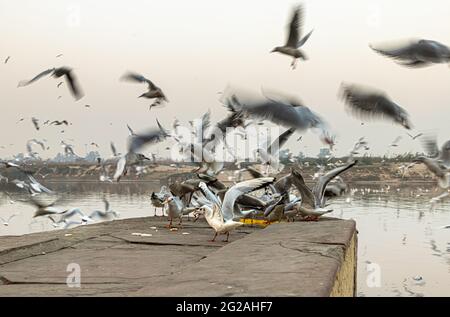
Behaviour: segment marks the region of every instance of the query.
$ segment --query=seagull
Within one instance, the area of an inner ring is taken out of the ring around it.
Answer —
[[[59,77],[65,76],[72,94],[76,100],[82,99],[83,94],[79,86],[75,76],[72,69],[68,67],[60,67],[58,68],[54,68],[48,69],[40,73],[30,80],[27,80],[19,82],[18,87],[26,86],[45,76],[50,75],[56,78],[61,78]]]
[[[323,215],[334,210],[327,208],[325,194],[326,188],[329,182],[340,174],[354,166],[357,162],[356,160],[334,169],[319,177],[319,179],[312,191],[309,188],[305,183],[303,178],[299,171],[295,170],[298,181],[298,186],[302,199],[302,203],[295,206],[297,210],[306,220],[312,220],[316,221]]]
[[[422,136],[420,140],[423,146],[429,157],[434,158],[443,166],[448,169],[450,168],[450,140],[446,141],[442,146],[441,149],[438,148],[436,135],[432,134],[429,134]]]
[[[169,135],[167,131],[162,127],[157,119],[158,128],[152,128],[147,132],[143,134],[133,134],[129,137],[128,144],[128,152],[119,159],[117,164],[116,171],[113,178],[118,182],[122,176],[126,175],[127,171],[127,166],[135,165],[140,163],[146,160],[151,160],[144,155],[136,152],[145,145],[157,143],[162,141]]]
[[[68,144],[63,141],[61,141],[61,145],[64,149],[65,154],[68,155],[76,156],[75,152],[74,154],[73,146]]]
[[[398,143],[402,138],[402,136],[398,136],[389,146],[390,147],[398,147]]]
[[[4,64],[5,64],[9,61],[10,57],[11,56],[6,56],[8,57],[4,60]]]
[[[320,132],[320,137],[323,142],[329,145],[333,145],[333,139],[327,123],[318,115],[312,111],[299,100],[295,98],[282,96],[281,100],[276,100],[272,98],[265,97],[263,101],[253,101],[242,103],[236,95],[232,94],[230,98],[226,98],[225,103],[231,112],[242,114],[241,116],[262,120],[268,120],[278,125],[295,129],[299,131],[305,131],[309,129],[318,129]]]
[[[236,201],[240,196],[265,187],[273,183],[276,178],[270,177],[264,177],[262,178],[258,178],[252,179],[238,183],[229,188],[225,193],[223,201],[212,192],[206,184],[207,183],[201,182],[199,183],[199,187],[207,199],[214,204],[216,204],[220,207],[221,213],[225,222],[231,220],[235,219],[234,210],[234,206]]]
[[[155,106],[161,104],[162,101],[168,102],[168,100],[162,90],[158,87],[150,80],[139,74],[134,73],[130,72],[127,72],[126,74],[122,76],[122,80],[124,80],[141,83],[146,83],[148,86],[148,90],[147,92],[140,95],[139,98],[156,99],[155,103],[151,104],[149,109],[150,109]]]
[[[155,207],[155,216],[156,214],[156,208],[162,208],[163,210],[163,214],[164,216],[164,211],[165,203],[166,199],[171,195],[166,186],[162,186],[160,190],[160,192],[156,193],[157,192],[152,192],[151,197],[150,197],[152,205]]]
[[[375,90],[371,88],[367,88],[354,84],[347,84],[343,83],[341,86],[341,96],[347,106],[347,109],[357,117],[364,118],[368,118],[375,117],[390,120],[401,125],[408,130],[412,128],[412,125],[409,118],[409,114],[401,107],[394,102],[383,92]]]
[[[40,128],[39,123],[39,119],[38,119],[34,117],[32,117],[31,120],[36,130],[39,130]]]
[[[15,213],[13,214],[6,219],[2,217],[0,217],[0,220],[4,226],[9,226],[9,224],[13,218],[20,214],[21,213]]]
[[[115,218],[119,217],[119,213],[115,211],[110,209],[110,205],[108,200],[104,197],[102,198],[105,207],[104,210],[94,210],[89,216],[90,219],[97,219],[95,218],[104,219],[108,219],[112,216]]]
[[[413,161],[415,163],[423,163],[427,167],[429,171],[437,177],[439,186],[444,189],[450,187],[450,140],[444,143],[440,151],[437,145],[436,137],[427,135],[421,138],[422,144],[426,151],[428,152],[429,156],[420,156]]]
[[[394,49],[387,50],[376,48],[372,45],[369,45],[372,50],[382,55],[396,60],[400,65],[412,68],[416,68],[430,66],[431,64],[446,63],[450,63],[450,48],[447,46],[436,41],[423,39],[413,40],[406,44]]]
[[[300,58],[304,60],[308,60],[305,54],[300,48],[307,42],[313,31],[312,30],[302,38],[303,15],[304,17],[303,7],[300,5],[294,8],[290,24],[288,30],[289,35],[286,44],[282,46],[275,47],[271,52],[277,52],[293,57],[293,60],[291,64],[292,69],[296,68],[297,59]]]
[[[230,232],[238,227],[243,225],[243,223],[234,221],[235,216],[234,209],[236,199],[242,195],[264,187],[274,182],[274,177],[263,178],[253,179],[238,183],[229,188],[224,197],[223,202],[212,192],[204,182],[200,182],[199,186],[201,190],[210,204],[205,204],[199,208],[195,213],[204,215],[208,223],[215,231],[215,235],[211,241],[214,241],[218,234],[226,234],[228,238],[223,242],[228,242]]]
[[[423,136],[423,133],[419,133],[415,135],[412,135],[408,133],[406,134],[413,140],[415,140],[420,137]]]
[[[167,226],[168,228],[172,228],[172,223],[174,218],[179,218],[179,226],[183,225],[182,224],[182,217],[183,215],[187,215],[192,212],[193,212],[198,209],[195,207],[185,207],[179,197],[171,195],[167,197],[164,203],[168,205],[168,211],[169,223]]]
[[[54,125],[59,126],[64,124],[64,125],[68,126],[69,124],[70,123],[66,120],[58,121],[60,120],[55,120],[51,122],[50,125]]]
[[[92,222],[93,220],[91,217],[82,212],[80,208],[76,207],[63,211],[61,214],[60,212],[61,216],[60,222],[62,222],[67,223],[67,219],[71,218],[77,215],[79,215],[81,218],[81,222],[84,223]]]
[[[279,163],[279,151],[295,131],[296,130],[292,128],[285,131],[284,133],[280,134],[278,138],[266,149],[260,147],[255,151],[258,153],[261,160],[263,164],[267,165],[267,168],[272,167],[275,171],[279,172],[283,169],[283,165]],[[269,171],[267,169],[266,173]]]

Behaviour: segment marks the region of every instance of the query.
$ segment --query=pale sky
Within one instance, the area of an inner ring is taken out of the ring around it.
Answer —
[[[386,91],[394,100],[409,112],[416,131],[435,130],[441,144],[450,137],[450,68],[444,64],[422,69],[404,68],[370,50],[367,44],[410,38],[428,38],[450,45],[450,29],[448,25],[450,2],[445,0],[415,1],[324,0],[302,1],[305,7],[305,31],[314,30],[304,49],[310,60],[299,63],[297,70],[290,70],[290,57],[269,53],[273,47],[285,44],[286,27],[292,6],[300,2],[272,0],[183,1],[179,0],[123,1],[0,0],[0,87],[1,123],[2,127],[0,157],[25,151],[25,143],[30,138],[48,139],[51,150],[40,155],[51,158],[62,148],[58,145],[62,139],[75,139],[75,152],[85,155],[85,143],[97,142],[103,155],[110,155],[109,142],[114,140],[120,151],[124,152],[128,123],[137,131],[153,126],[156,117],[169,128],[176,116],[184,124],[211,109],[213,122],[226,116],[226,109],[221,106],[218,93],[229,84],[257,91],[263,86],[297,96],[308,106],[326,120],[337,134],[337,155],[345,155],[360,136],[366,136],[373,153],[385,154],[389,145],[399,134],[404,136],[397,152],[421,151],[419,144],[410,140],[402,127],[383,122],[360,124],[360,120],[348,116],[341,101],[337,100],[337,91],[342,81],[364,84]],[[57,66],[73,67],[86,96],[76,103],[65,85],[57,89],[58,80],[46,78],[26,87],[17,88],[18,81],[31,78],[45,69]],[[149,102],[135,97],[146,91],[145,85],[120,82],[119,78],[129,69],[147,76],[163,89],[170,101],[166,107],[148,111]],[[302,151],[315,156],[322,145],[315,134],[307,133],[301,143],[296,143],[297,135],[287,144],[294,153]],[[60,134],[60,128],[47,127],[35,132],[30,119],[33,115],[42,121],[67,119],[74,124]],[[158,147],[160,155],[164,153],[165,144]],[[7,56],[12,56],[7,64],[2,63]],[[21,123],[15,123],[22,117],[27,118]],[[89,110],[85,104],[93,105]]]

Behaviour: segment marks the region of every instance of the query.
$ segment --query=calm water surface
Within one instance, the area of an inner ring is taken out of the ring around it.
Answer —
[[[388,191],[385,186],[359,186],[354,188],[354,194],[334,200],[332,204],[334,211],[331,215],[339,218],[356,220],[358,232],[358,296],[450,296],[450,229],[443,229],[443,225],[450,225],[450,199],[445,200],[431,209],[430,199],[438,194],[432,185],[403,186],[397,187],[392,186]],[[121,218],[141,217],[154,215],[154,208],[150,205],[149,194],[155,190],[159,190],[159,183],[121,183],[117,184],[77,183],[46,183],[55,191],[67,193],[63,202],[64,207],[79,207],[88,213],[95,209],[103,209],[102,198],[104,194],[110,202],[112,208],[120,213]],[[11,205],[8,198],[2,197],[0,201],[0,216],[4,218],[19,211],[19,215],[12,219],[9,226],[0,225],[0,235],[16,235],[54,229],[49,220],[44,218],[32,219],[33,207],[17,201]],[[8,185],[7,190],[12,194],[14,200],[26,199],[25,195]]]

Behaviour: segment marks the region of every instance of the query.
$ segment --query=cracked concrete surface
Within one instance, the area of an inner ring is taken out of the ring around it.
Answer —
[[[185,222],[182,229],[172,232],[163,227],[166,223],[165,218],[154,217],[120,220],[79,227],[71,230],[46,232],[16,237],[0,237],[0,296],[329,296],[337,274],[345,258],[346,250],[355,231],[355,222],[327,218],[317,222],[302,222],[274,224],[264,229],[246,226],[232,233],[229,244],[219,241],[209,242],[214,232],[203,222]],[[66,285],[67,267],[71,263],[78,263],[81,269],[81,288],[71,288]],[[141,237],[132,233],[144,233],[153,235]]]

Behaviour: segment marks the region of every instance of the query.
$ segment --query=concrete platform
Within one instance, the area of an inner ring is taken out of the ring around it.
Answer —
[[[329,218],[325,218],[318,222],[300,222],[273,224],[264,229],[246,226],[232,233],[229,243],[208,241],[214,234],[205,222],[185,222],[182,230],[170,231],[165,228],[165,219],[157,217],[120,220],[79,227],[69,230],[61,230],[14,237],[0,237],[0,296],[354,296],[356,287],[356,231],[354,222]],[[66,280],[69,274],[66,269],[70,263],[77,263],[81,269],[81,288],[67,287]],[[150,236],[137,236],[132,233],[152,234]]]

